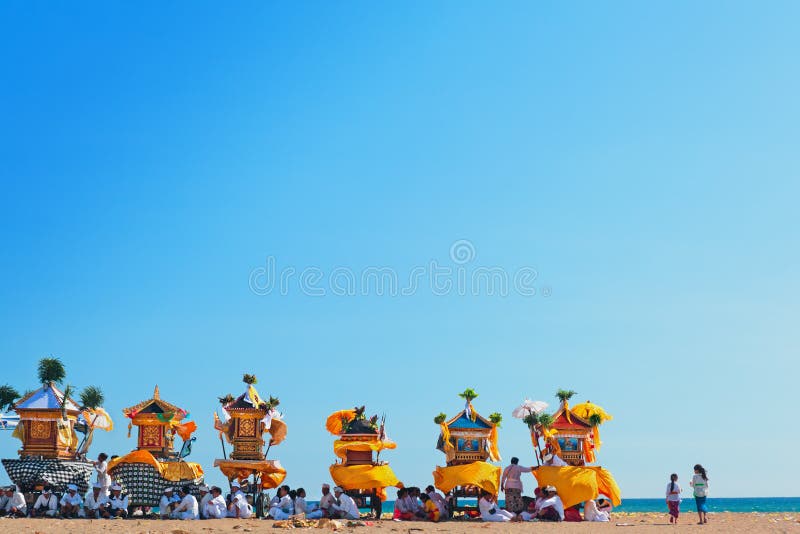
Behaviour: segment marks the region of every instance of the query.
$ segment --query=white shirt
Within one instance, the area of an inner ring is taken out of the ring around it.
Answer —
[[[18,492],[14,492],[12,497],[9,498],[6,504],[5,508],[6,512],[11,512],[11,508],[15,508],[20,511],[27,511],[27,505],[24,497],[22,493]]]
[[[210,518],[217,518],[215,519],[225,518],[227,513],[227,507],[225,499],[222,495],[218,495],[220,496],[214,497],[206,504],[205,509],[206,516]]]
[[[694,497],[706,497],[708,494],[708,481],[703,479],[702,475],[698,474],[694,474],[692,480],[690,484],[694,489]]]
[[[672,482],[666,484],[666,501],[674,501],[681,502],[681,495],[682,489],[676,481],[674,484],[674,489],[671,491]]]
[[[127,495],[121,495],[117,496],[112,495],[108,498],[108,502],[111,504],[111,508],[117,510],[121,509],[123,510],[127,510],[129,504],[129,500]]]
[[[563,503],[558,495],[554,495],[542,500],[539,506],[539,510],[549,507],[553,507],[558,513],[562,521],[564,518],[564,510]]]
[[[98,510],[101,505],[106,499],[102,492],[98,493],[98,497],[95,499],[94,493],[92,489],[86,496],[84,503],[84,508],[88,510]]]
[[[241,491],[237,491],[232,497],[232,508],[238,511],[238,517],[246,519],[252,516],[252,510],[246,499],[244,495]]]
[[[323,494],[320,499],[319,504],[319,508],[325,510],[329,509],[333,505],[335,501],[335,497],[330,493],[326,494]]]
[[[593,500],[589,500],[585,502],[584,509],[584,517],[585,521],[596,522],[605,522],[610,520],[608,512],[604,511],[599,511],[596,502]]]
[[[489,500],[485,498],[481,498],[478,503],[478,507],[480,512],[481,517],[484,519],[491,516],[496,514],[498,507],[497,503]],[[494,510],[494,513],[491,511]]]
[[[294,504],[296,514],[301,514],[307,512],[307,503],[303,497],[296,497]]]
[[[339,496],[339,504],[333,504],[332,507],[334,510],[342,512],[346,518],[352,519],[356,519],[360,518],[360,513],[353,499],[344,493]]]
[[[107,461],[103,461],[95,464],[94,468],[97,474],[96,482],[106,489],[111,485],[111,477],[108,475],[107,470],[108,465]]]
[[[43,494],[39,496],[34,504],[34,510],[41,508],[46,508],[51,511],[56,511],[58,508],[58,500],[52,493],[47,497]]]
[[[162,495],[159,502],[159,514],[163,516],[164,515],[168,515],[170,512],[170,505],[173,501],[173,496]]]
[[[190,494],[186,494],[182,499],[178,506],[175,508],[174,512],[188,512],[191,517],[198,518],[198,503],[195,497]]]
[[[206,510],[206,506],[213,498],[210,492],[206,492],[202,497],[199,503],[199,507],[200,515],[205,518],[207,515]]]
[[[60,501],[60,505],[63,506],[67,504],[75,506],[82,506],[83,501],[80,495],[76,492],[74,496],[67,492],[62,497]]]
[[[7,503],[9,499],[6,495],[4,489],[0,495],[0,510],[5,510],[6,506]]]

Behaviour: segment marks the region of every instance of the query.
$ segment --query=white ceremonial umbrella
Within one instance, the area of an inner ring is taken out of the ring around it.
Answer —
[[[512,416],[516,418],[522,419],[531,413],[538,414],[544,412],[549,405],[543,401],[533,401],[526,398],[525,401],[512,412]]]

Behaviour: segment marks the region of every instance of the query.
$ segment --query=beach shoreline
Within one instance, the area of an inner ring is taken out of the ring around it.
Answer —
[[[434,523],[427,522],[363,521],[364,526],[347,526],[342,521],[342,527],[336,531],[368,534],[383,533],[437,533],[464,534],[489,530],[496,532],[547,532],[576,533],[593,532],[627,527],[636,531],[663,532],[666,527],[681,531],[692,530],[707,532],[745,532],[754,533],[779,532],[800,532],[800,513],[723,512],[709,515],[709,523],[703,526],[697,525],[697,516],[692,513],[681,514],[678,527],[670,527],[666,513],[615,513],[609,523],[487,523],[477,520]],[[217,520],[193,521],[132,519],[128,520],[69,520],[47,519],[0,519],[0,534],[124,533],[151,534],[230,534],[248,532],[274,532],[290,528],[277,528],[273,520]],[[333,531],[330,525],[326,528],[292,529],[322,532]]]

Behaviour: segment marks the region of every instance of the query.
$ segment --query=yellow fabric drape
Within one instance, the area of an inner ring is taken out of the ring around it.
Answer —
[[[378,465],[349,465],[335,464],[330,466],[330,471],[332,478],[336,484],[346,490],[359,489],[368,490],[373,489],[377,490],[378,497],[383,501],[387,500],[385,488],[391,486],[400,488],[403,487],[402,483],[398,480],[391,468],[388,464]]]
[[[163,478],[171,481],[190,480],[204,476],[203,468],[199,464],[191,462],[179,461],[162,462],[157,460],[149,451],[143,450],[137,450],[109,462],[108,469],[110,473],[115,466],[124,463],[141,463],[148,464],[157,469]]]
[[[564,413],[568,422],[572,424],[571,417],[571,413],[568,400],[564,400]]]
[[[383,441],[379,440],[371,441],[351,441],[335,440],[333,446],[334,452],[340,459],[347,459],[347,450],[356,451],[371,451],[378,452],[385,449],[395,449],[397,446],[395,442],[389,440]]]
[[[24,423],[23,421],[19,421],[16,427],[12,433],[12,437],[19,439],[19,440],[24,442]]]
[[[595,453],[590,439],[587,438],[582,440],[583,442],[582,447],[585,463],[593,463],[595,460]]]
[[[254,474],[260,478],[262,488],[269,489],[277,487],[282,483],[286,476],[286,471],[277,460],[227,460],[217,459],[214,463],[229,480],[236,479],[242,481]]]
[[[501,473],[501,469],[486,462],[478,461],[468,464],[446,467],[437,466],[433,474],[435,486],[442,491],[446,493],[453,489],[454,487],[468,485],[476,486],[493,494],[497,495],[499,489]]]
[[[601,494],[608,496],[614,506],[618,506],[622,503],[620,490],[610,472],[600,467],[595,466],[579,467],[563,467],[543,466],[533,471],[540,487],[551,485],[555,486],[565,508],[571,507],[584,501],[597,498]]]
[[[595,449],[598,450],[601,448],[602,443],[600,439],[599,425],[594,427],[593,428],[593,438]]]
[[[261,405],[263,401],[259,395],[255,387],[251,383],[248,387],[246,394],[252,406],[257,408]]]
[[[454,445],[450,442],[450,433],[449,428],[445,423],[441,423],[440,426],[443,443],[443,450],[446,456],[446,461],[449,462],[454,458],[455,454],[455,449]]]
[[[288,429],[286,423],[282,420],[277,419],[273,418],[270,426],[268,430],[271,436],[270,441],[271,446],[277,445],[284,441],[287,435]]]
[[[494,425],[491,430],[488,439],[489,451],[489,459],[492,461],[497,462],[501,461],[498,445],[498,436],[497,427],[498,426]]]
[[[347,410],[342,410],[332,413],[326,420],[326,429],[332,434],[337,435],[341,434],[343,429],[342,424],[343,420],[347,422],[352,421],[355,417],[356,413],[352,408]]]

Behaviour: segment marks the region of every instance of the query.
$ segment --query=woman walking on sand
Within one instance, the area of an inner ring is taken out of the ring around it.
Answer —
[[[706,470],[702,465],[698,464],[694,466],[694,474],[690,484],[693,488],[699,520],[698,524],[707,524],[707,514],[708,510],[706,502],[708,493],[708,478]]]
[[[668,507],[670,518],[670,524],[677,524],[680,512],[681,494],[681,487],[677,484],[678,475],[673,473],[670,477],[670,481],[667,485],[666,490],[666,503]]]

